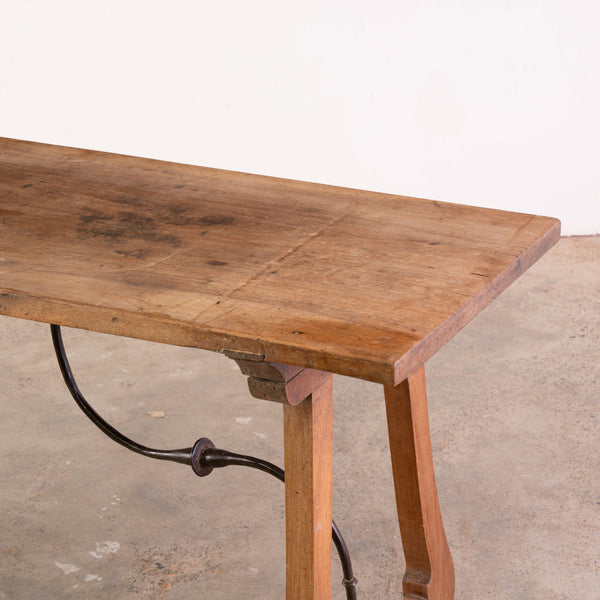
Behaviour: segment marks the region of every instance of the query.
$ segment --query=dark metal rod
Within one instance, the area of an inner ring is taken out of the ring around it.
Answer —
[[[237,454],[224,450],[216,448],[206,448],[201,455],[201,465],[208,468],[219,468],[232,465],[244,466],[254,468],[263,471],[272,475],[281,481],[285,483],[285,475],[284,470],[267,461],[250,456]],[[354,576],[349,552],[344,539],[335,522],[336,521],[332,521],[332,537],[340,558],[344,578],[342,582],[346,589],[347,600],[356,600],[356,588],[357,581]]]
[[[244,466],[257,469],[267,473],[284,482],[285,478],[284,470],[267,461],[250,456],[237,454],[224,450],[215,448],[211,441],[206,438],[200,438],[192,448],[169,450],[154,449],[140,444],[125,436],[101,417],[89,404],[79,389],[69,364],[64,347],[60,326],[51,324],[52,340],[60,369],[65,383],[76,403],[86,416],[104,433],[115,442],[136,453],[155,459],[172,461],[191,466],[198,476],[208,475],[213,469],[233,465]],[[347,600],[356,600],[356,579],[353,574],[349,552],[342,536],[334,521],[332,521],[332,537],[341,561],[344,578],[342,582],[346,589]]]
[[[71,370],[64,347],[60,327],[56,325],[50,325],[53,343],[61,372],[66,385],[78,406],[91,421],[104,433],[113,440],[128,449],[141,455],[161,460],[166,460],[191,465],[193,448],[171,450],[164,450],[149,448],[136,442],[125,436],[102,418],[91,406],[80,391]]]

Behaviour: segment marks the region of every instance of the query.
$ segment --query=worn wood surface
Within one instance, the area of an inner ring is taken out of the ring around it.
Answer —
[[[554,219],[136,158],[0,138],[0,313],[14,316],[162,342],[221,351],[226,349],[263,355],[267,361],[314,368],[394,385],[401,382],[559,239],[559,223]]]
[[[330,373],[305,401],[295,406],[284,404],[285,517],[286,527],[286,600],[331,600],[331,571],[332,475],[332,377]]]
[[[442,521],[435,480],[430,437],[426,392],[425,371],[423,365],[396,387],[384,386],[392,465],[399,522],[406,563],[406,568],[403,580],[404,599],[454,600],[454,569]]]

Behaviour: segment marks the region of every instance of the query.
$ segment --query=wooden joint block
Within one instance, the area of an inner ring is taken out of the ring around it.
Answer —
[[[323,385],[333,375],[329,373],[317,370],[278,363],[265,361],[263,355],[238,352],[239,351],[223,350],[224,354],[235,361],[243,374],[248,376],[248,384],[250,392],[253,397],[291,405],[297,405]]]
[[[256,377],[249,377],[248,382],[249,390],[253,397],[279,402],[285,404],[296,405],[300,403],[323,385],[332,375],[326,372],[310,369],[303,369],[286,382],[263,379]]]
[[[298,367],[276,363],[263,362],[235,359],[243,374],[251,377],[268,380],[276,382],[286,383],[305,369]]]

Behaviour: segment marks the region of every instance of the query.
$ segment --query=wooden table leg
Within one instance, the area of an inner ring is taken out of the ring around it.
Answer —
[[[332,496],[332,392],[333,378],[330,373],[264,361],[264,356],[225,349],[224,354],[235,360],[248,379],[249,390],[254,397],[282,403],[284,415],[285,507],[286,527],[286,600],[331,600]]]
[[[332,380],[330,376],[323,385],[302,403],[296,406],[284,405],[285,490],[286,536],[286,600],[329,600],[331,596],[331,551],[332,489]]]
[[[428,416],[424,367],[422,366],[396,387],[384,386],[392,463],[398,515],[406,563],[406,569],[403,580],[404,599],[450,600],[454,599],[454,569],[444,530],[437,494],[433,465]]]

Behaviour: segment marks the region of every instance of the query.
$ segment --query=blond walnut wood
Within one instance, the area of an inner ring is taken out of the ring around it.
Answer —
[[[398,515],[406,563],[403,585],[404,599],[450,600],[454,599],[454,569],[442,521],[435,480],[430,437],[426,393],[425,371],[423,365],[396,387],[385,386],[386,408]]]
[[[0,138],[0,314],[168,343],[220,351],[226,349],[264,356],[266,361],[311,368],[394,385],[400,383],[558,240],[560,225],[556,219],[308,183]]]
[[[286,491],[287,600],[325,600],[330,594],[331,458],[331,371],[384,384],[398,512],[407,566],[403,584],[405,597],[447,600],[453,597],[454,574],[437,499],[429,435],[423,363],[559,239],[560,222],[544,217],[308,183],[0,138],[0,314],[167,343],[224,352],[238,361],[254,395],[284,403]]]
[[[284,404],[284,456],[286,477],[285,486],[286,533],[286,600],[331,600],[331,553],[332,491],[332,376],[328,375],[316,390],[303,402],[296,406]]]
[[[226,351],[227,355],[236,361],[244,374],[249,375],[249,389],[254,397],[284,403],[284,442],[286,518],[286,600],[329,600],[331,591],[331,572],[332,464],[332,375],[324,372],[264,362],[259,355],[241,354],[237,352]]]
[[[331,592],[331,532],[332,510],[332,387],[333,377],[329,373],[264,362],[261,356],[226,351],[227,355],[235,360],[247,376],[251,394],[258,398],[284,403],[284,440],[286,527],[286,600],[329,600]]]

